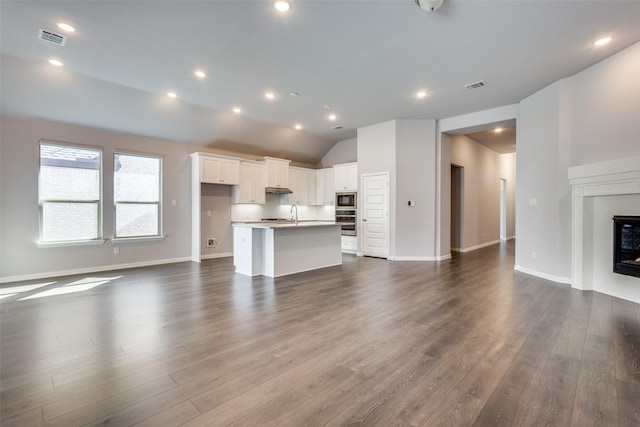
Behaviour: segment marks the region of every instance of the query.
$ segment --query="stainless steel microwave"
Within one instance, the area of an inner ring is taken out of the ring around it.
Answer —
[[[350,208],[355,209],[356,205],[357,193],[353,192],[349,192],[347,193],[336,193],[336,204],[335,202],[336,209],[341,208]]]

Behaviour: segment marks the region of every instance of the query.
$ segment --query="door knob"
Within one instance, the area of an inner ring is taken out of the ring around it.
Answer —
[[[368,219],[363,219],[363,222],[366,222],[367,220]]]

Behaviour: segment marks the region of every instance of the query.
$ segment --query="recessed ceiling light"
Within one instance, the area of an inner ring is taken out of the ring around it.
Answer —
[[[291,6],[290,2],[285,0],[275,0],[273,3],[274,8],[279,11],[282,12],[286,12],[290,10]]]
[[[292,91],[288,94],[292,97],[298,97],[300,94],[301,93],[294,91]]]
[[[271,100],[275,99],[275,94],[272,92],[266,92],[264,96],[268,99]]]
[[[76,31],[75,27],[74,27],[69,24],[61,22],[56,25],[61,29],[68,32],[74,32]]]
[[[594,45],[598,46],[602,46],[607,44],[613,39],[610,37],[604,37],[606,38],[602,38],[594,42]]]
[[[327,105],[329,104],[323,106],[325,107],[323,108],[327,109],[331,109],[333,108],[332,105]]]
[[[416,97],[418,98],[422,98],[426,97],[427,93],[424,91],[420,91],[416,93]]]
[[[201,79],[206,77],[206,73],[204,71],[200,70],[195,70],[194,73],[195,76]]]
[[[242,112],[241,108],[239,107],[234,107],[232,110],[234,113],[239,114]]]
[[[170,92],[167,92],[167,96],[172,98],[176,98],[177,97],[177,93],[172,91],[168,91]]]
[[[494,132],[497,133],[501,133],[503,130],[503,128],[499,127],[498,127],[494,129]]]
[[[57,66],[55,67],[60,67],[64,65],[62,62],[56,59],[50,59],[48,62],[52,65]]]
[[[337,118],[338,117],[334,114],[330,114],[328,117],[329,120],[331,121],[335,121]]]
[[[293,127],[297,130],[301,130],[302,129],[302,125],[301,124],[297,124]]]

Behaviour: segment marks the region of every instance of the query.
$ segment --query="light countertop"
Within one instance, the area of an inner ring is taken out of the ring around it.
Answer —
[[[339,225],[334,221],[299,221],[297,225],[295,222],[287,222],[262,221],[258,222],[234,222],[233,225],[235,227],[258,228],[267,229],[290,228],[325,227]]]

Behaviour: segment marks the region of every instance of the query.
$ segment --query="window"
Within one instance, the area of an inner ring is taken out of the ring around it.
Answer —
[[[98,240],[102,238],[101,209],[101,183],[102,153],[101,149],[40,142],[39,200],[40,218],[40,241],[44,243]]]
[[[161,178],[162,158],[154,156],[119,153],[114,153],[114,192],[115,214],[115,238],[152,237],[161,235]]]

